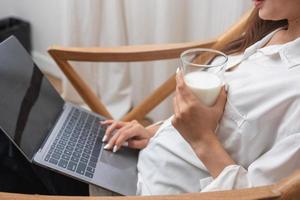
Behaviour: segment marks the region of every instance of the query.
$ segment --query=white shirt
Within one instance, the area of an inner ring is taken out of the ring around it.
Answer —
[[[171,118],[164,123],[150,141],[147,147],[140,152],[138,164],[138,189],[137,194],[142,195],[171,194],[205,191],[234,189],[266,185],[271,184],[287,176],[300,167],[300,38],[286,44],[263,47],[277,31],[274,31],[247,49],[242,56],[230,56],[229,63],[242,59],[241,63],[235,70],[225,73],[225,78],[229,86],[227,101],[223,117],[216,134],[224,147],[237,164],[228,166],[214,179],[210,175],[205,167],[188,144],[171,124]]]

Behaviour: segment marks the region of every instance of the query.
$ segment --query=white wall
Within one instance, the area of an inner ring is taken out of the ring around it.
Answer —
[[[61,73],[47,53],[47,50],[50,45],[59,44],[63,44],[63,16],[64,6],[65,0],[4,0],[0,0],[0,18],[11,16],[19,17],[31,23],[32,39],[33,50],[32,55],[38,66],[47,71],[57,76],[61,76]]]

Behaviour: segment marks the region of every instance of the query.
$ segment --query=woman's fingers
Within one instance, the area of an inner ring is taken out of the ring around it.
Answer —
[[[138,149],[144,148],[147,144],[149,140],[150,136],[150,133],[141,125],[137,122],[136,121],[132,121],[125,126],[120,129],[116,131],[115,135],[113,135],[107,144],[104,148],[107,149],[112,149],[114,153],[115,152],[121,148],[123,146],[128,146],[132,148],[140,148]]]
[[[214,106],[216,109],[220,109],[223,110],[225,106],[227,99],[227,93],[225,89],[225,86],[223,86],[221,90],[217,100]]]
[[[115,152],[121,147],[116,146],[116,141],[120,135],[121,134],[125,131],[131,128],[132,125],[131,124],[127,124],[127,125],[123,127],[118,130],[116,130],[114,135],[110,138],[108,142],[104,147],[104,149],[108,150],[109,149],[113,149],[114,153]]]
[[[178,93],[182,98],[183,99],[186,101],[192,101],[197,100],[197,98],[190,88],[187,86],[184,80],[184,78],[182,74],[182,72],[180,72],[180,73],[176,75],[176,93]]]
[[[142,149],[147,146],[149,140],[147,139],[131,139],[133,140],[129,140],[128,143],[128,147],[136,149]]]
[[[185,84],[183,74],[180,70],[176,75],[176,84],[181,86],[182,84],[184,87]]]
[[[110,119],[108,120],[100,121],[100,124],[103,125],[111,125],[115,120]]]
[[[129,140],[136,136],[138,136],[139,132],[135,129],[137,128],[132,127],[131,128],[118,131],[118,134],[114,142],[114,152],[118,150],[122,146],[128,146],[129,144]],[[125,144],[127,145],[124,145]]]
[[[111,138],[113,134],[116,129],[119,129],[126,125],[126,123],[124,122],[114,121],[111,123],[112,122],[108,122],[106,123],[110,123],[109,127],[107,128],[103,138],[102,141],[105,142],[109,140],[109,138]]]

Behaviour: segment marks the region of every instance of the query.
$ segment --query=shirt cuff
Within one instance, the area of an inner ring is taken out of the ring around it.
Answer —
[[[245,170],[242,166],[236,165],[230,165],[226,167],[225,167],[221,173],[213,180],[203,188],[201,186],[201,192],[215,191],[224,190],[228,190],[244,188],[251,187],[252,185],[248,179],[247,176],[247,170]]]

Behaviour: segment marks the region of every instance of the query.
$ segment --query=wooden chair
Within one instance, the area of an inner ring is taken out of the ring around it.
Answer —
[[[100,114],[111,118],[110,114],[105,107],[93,92],[74,70],[68,61],[116,62],[126,62],[158,60],[178,58],[181,52],[189,48],[204,47],[220,49],[229,41],[243,33],[248,20],[252,15],[249,11],[239,22],[218,38],[214,40],[206,42],[199,42],[175,44],[157,45],[127,46],[111,48],[73,48],[53,47],[48,50],[50,54],[84,100],[90,107],[94,111]],[[59,196],[30,195],[6,193],[0,193],[0,200],[72,200],[102,200],[106,199],[119,200],[214,200],[220,199],[225,200],[255,200],[261,199],[276,200],[283,199],[287,200],[292,199],[300,199],[300,170],[288,177],[275,184],[267,186],[245,189],[200,193],[191,193],[179,195],[132,197],[134,196],[124,197],[81,197]],[[154,93],[145,99],[140,105],[135,108],[122,119],[128,121],[135,119],[140,120],[157,105],[170,94],[175,90],[175,80],[173,74],[164,84],[154,91]]]
[[[66,76],[85,102],[93,111],[109,118],[113,118],[102,102],[72,67],[68,61],[93,62],[125,62],[152,61],[179,58],[180,54],[184,51],[191,48],[208,48],[221,49],[227,43],[243,33],[248,20],[251,14],[249,10],[241,19],[241,20],[218,38],[214,40],[203,42],[195,42],[159,45],[148,45],[126,46],[107,48],[68,48],[57,46],[51,47],[48,51],[52,57]],[[174,91],[176,86],[175,77],[175,73],[170,78],[130,112],[121,119],[123,121],[140,120]]]

